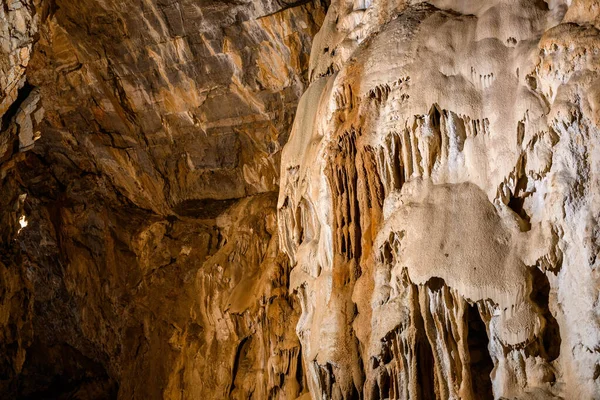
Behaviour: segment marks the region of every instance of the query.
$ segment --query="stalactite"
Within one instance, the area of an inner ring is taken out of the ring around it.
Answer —
[[[579,100],[591,87],[597,68],[584,71],[576,56],[595,66],[593,34],[596,15],[580,4],[537,8],[526,2],[469,4],[450,1],[403,5],[375,1],[370,7],[349,10],[333,2],[314,49],[337,49],[333,52],[312,51],[311,69],[324,72],[331,62],[340,67],[334,76],[314,81],[298,111],[297,122],[282,156],[282,171],[302,159],[301,174],[282,173],[279,221],[283,245],[292,233],[287,208],[304,198],[310,206],[313,250],[298,258],[297,248],[287,249],[297,272],[316,259],[324,260],[323,271],[334,271],[333,278],[298,278],[295,284],[302,295],[315,294],[306,305],[299,330],[302,344],[311,348],[304,361],[316,365],[312,385],[313,398],[352,398],[355,386],[340,383],[345,374],[357,374],[344,360],[356,360],[357,350],[347,340],[356,337],[364,370],[352,382],[363,381],[361,399],[467,399],[520,398],[526,394],[542,398],[589,397],[599,389],[591,367],[598,357],[575,350],[586,362],[563,352],[567,342],[580,349],[587,327],[597,325],[571,292],[575,281],[585,286],[589,305],[595,301],[597,285],[579,280],[565,265],[589,278],[597,259],[592,253],[598,247],[590,241],[583,245],[573,238],[588,236],[597,222],[587,211],[598,208],[589,201],[599,165],[586,149],[597,132],[595,113]],[[581,327],[564,330],[565,321],[580,321]],[[573,58],[566,49],[573,47],[580,51]],[[502,22],[491,29],[490,18]],[[579,261],[566,261],[566,252]],[[588,78],[574,78],[579,72]]]

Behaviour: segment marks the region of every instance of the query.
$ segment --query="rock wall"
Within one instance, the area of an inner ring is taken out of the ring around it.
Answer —
[[[302,347],[308,383],[313,399],[377,399],[598,398],[600,392],[598,236],[600,165],[597,146],[599,137],[600,5],[597,1],[411,1],[333,1],[312,48],[310,64],[311,85],[301,99],[290,138],[283,151],[278,206],[280,241],[292,264],[290,287],[303,307],[297,329]]]
[[[5,0],[1,2],[0,97],[0,223],[0,398],[154,399],[295,398],[307,392],[299,342],[294,332],[300,305],[288,292],[289,262],[278,246],[276,206],[281,148],[287,139],[300,95],[306,88],[310,46],[325,16],[327,2],[233,1],[119,1]]]

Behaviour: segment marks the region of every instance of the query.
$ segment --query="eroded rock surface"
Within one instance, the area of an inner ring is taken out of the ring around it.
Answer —
[[[288,290],[289,262],[278,246],[276,207],[281,147],[287,140],[299,98],[307,85],[310,47],[325,16],[327,3],[319,1],[120,1],[4,0],[0,9],[0,194],[0,398],[158,399],[295,398],[307,392],[299,342],[295,332],[300,307]]]
[[[597,398],[600,388],[598,247],[599,187],[598,139],[599,25],[600,4],[594,1],[552,2],[506,1],[467,2],[455,1],[406,2],[374,1],[334,1],[311,50],[311,85],[302,98],[290,139],[283,151],[279,203],[280,241],[292,261],[291,288],[299,298],[303,308],[298,327],[312,398],[335,399],[362,397],[369,399]]]

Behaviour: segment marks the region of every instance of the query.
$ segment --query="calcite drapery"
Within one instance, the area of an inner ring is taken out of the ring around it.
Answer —
[[[595,1],[554,2],[504,1],[471,2],[451,1],[411,2],[375,1],[368,2],[334,1],[312,48],[311,85],[301,100],[290,139],[283,151],[278,209],[281,245],[292,261],[291,284],[303,305],[298,330],[313,398],[350,398],[358,392],[366,398],[594,398],[600,393],[598,315],[598,196],[600,166],[596,147],[598,142],[599,4]]]

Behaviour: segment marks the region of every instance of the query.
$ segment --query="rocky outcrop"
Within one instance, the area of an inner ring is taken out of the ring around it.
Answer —
[[[291,286],[303,306],[298,329],[312,398],[335,399],[362,397],[372,399],[595,398],[600,392],[598,318],[598,178],[600,171],[595,149],[598,136],[598,18],[600,7],[596,2],[481,2],[439,1],[423,2],[333,2],[311,52],[311,84],[301,101],[290,138],[283,152],[278,210],[281,245],[292,261]]]

